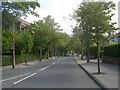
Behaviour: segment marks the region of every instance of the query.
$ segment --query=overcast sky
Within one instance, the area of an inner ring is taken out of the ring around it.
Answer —
[[[72,34],[72,29],[71,25],[72,25],[76,24],[74,22],[70,22],[69,17],[69,15],[73,13],[73,10],[77,8],[78,6],[82,1],[83,0],[38,0],[38,3],[39,1],[41,7],[36,9],[35,11],[41,16],[38,18],[31,15],[28,15],[28,18],[24,19],[29,22],[37,21],[43,18],[44,17],[49,16],[47,15],[51,15],[55,20],[55,22],[58,22],[61,27],[62,30],[63,28],[63,32],[65,32],[69,34]],[[117,22],[118,20],[118,1],[120,1],[120,0],[113,0],[116,4],[117,8],[116,6],[116,11],[112,12],[115,13],[115,17],[114,15],[113,20]],[[116,27],[118,26],[117,24]],[[106,0],[108,1],[110,0]]]

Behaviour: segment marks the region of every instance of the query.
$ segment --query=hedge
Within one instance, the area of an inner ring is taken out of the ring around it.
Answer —
[[[97,58],[98,57],[97,52],[98,54],[97,46],[91,46],[90,49],[90,56],[94,56],[92,57]],[[100,56],[101,58],[103,55],[103,47],[101,47]]]
[[[2,66],[7,66],[12,64],[12,56],[10,55],[2,55]],[[23,63],[24,63],[24,61],[26,58],[26,56],[16,55],[16,64]],[[36,58],[39,56],[33,55],[29,55],[28,57],[28,61],[33,61],[39,58]]]
[[[113,45],[105,46],[104,49],[104,56],[107,56],[116,57],[120,58],[120,44],[115,44],[117,45]]]

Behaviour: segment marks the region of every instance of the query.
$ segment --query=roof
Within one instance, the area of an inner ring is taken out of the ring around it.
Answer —
[[[17,20],[20,21],[21,28],[27,27],[26,26],[26,25],[30,24],[26,21],[20,18]]]

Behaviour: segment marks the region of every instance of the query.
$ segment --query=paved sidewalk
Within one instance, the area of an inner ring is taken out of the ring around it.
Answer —
[[[38,62],[40,61],[37,60],[33,61],[27,62],[27,65],[25,65],[25,63],[16,64],[15,67],[16,68],[22,68],[30,66],[34,64],[40,63]],[[8,65],[10,66],[6,66],[2,67],[2,70],[5,70],[12,69],[12,65]]]
[[[118,74],[119,76],[118,71],[118,65],[110,64],[102,62],[100,62],[100,68],[102,73],[103,71],[103,74],[92,74],[96,72],[97,72],[98,67],[97,66],[97,58],[96,60],[94,59],[95,60],[90,60],[89,64],[88,62],[87,64],[87,60],[80,60],[80,58],[76,57],[75,58],[76,60],[78,64],[79,64],[89,73],[91,73],[89,74],[97,79],[95,80],[98,80],[101,84],[102,82],[102,86],[103,85],[107,88],[118,88]]]
[[[42,59],[42,61],[36,60],[32,61],[28,61],[26,66],[25,63],[20,63],[15,65],[15,68],[23,68],[36,64],[49,60],[47,59]],[[12,69],[12,65],[10,65],[8,66],[0,67],[0,71],[3,70],[5,70]],[[54,59],[58,57],[51,57],[53,58],[48,58],[50,59]]]

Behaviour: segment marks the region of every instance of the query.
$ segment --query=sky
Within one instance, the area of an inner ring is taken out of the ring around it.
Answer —
[[[75,8],[76,10],[79,4],[80,6],[80,3],[83,1],[81,0],[38,0],[38,3],[39,1],[41,7],[36,9],[36,10],[34,11],[38,13],[40,17],[38,18],[34,16],[30,15],[28,15],[28,16],[25,20],[31,23],[31,22],[40,20],[41,19],[44,17],[48,16],[49,15],[53,16],[51,17],[55,19],[55,22],[58,22],[61,27],[59,28],[63,29],[63,32],[65,32],[70,35],[72,34],[72,27],[75,26],[75,22],[70,20],[69,17],[70,19],[69,15],[73,14]],[[115,1],[116,6],[116,10],[112,12],[116,14],[115,15],[112,20],[116,22],[118,21],[118,1],[120,1],[120,0],[113,0],[114,3]],[[118,27],[117,23],[115,26],[116,27]],[[106,0],[108,1],[110,0]]]

